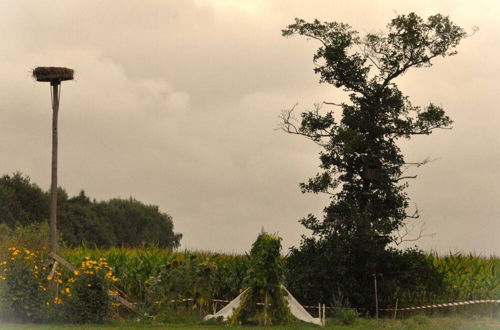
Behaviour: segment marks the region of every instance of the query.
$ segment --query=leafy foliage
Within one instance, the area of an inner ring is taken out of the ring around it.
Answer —
[[[191,299],[189,304],[192,309],[200,309],[207,312],[210,306],[209,300],[213,291],[212,286],[213,282],[212,278],[216,267],[216,265],[208,260],[198,262],[196,256],[192,256],[184,261],[174,260],[171,264],[163,265],[158,275],[150,279],[152,296],[154,300],[154,304],[156,304],[160,307],[175,308],[178,304],[183,305],[184,299]]]
[[[439,271],[427,258],[421,251],[414,249],[403,251],[392,249],[383,250],[379,255],[370,254],[367,261],[366,252],[356,244],[349,245],[335,240],[318,240],[313,238],[303,239],[301,247],[292,249],[287,259],[287,285],[295,294],[300,301],[307,304],[315,304],[319,301],[333,306],[342,297],[342,307],[352,307],[359,308],[363,314],[370,313],[374,310],[374,273],[366,270],[375,267],[371,263],[376,263],[379,306],[381,308],[393,308],[397,299],[400,306],[434,302],[438,296],[442,296],[445,290],[444,274]]]
[[[326,193],[331,195],[331,202],[324,210],[323,221],[312,215],[301,220],[302,224],[313,232],[314,238],[304,240],[300,248],[292,251],[291,266],[301,268],[299,260],[314,256],[310,251],[315,251],[334,264],[334,268],[327,262],[318,261],[307,271],[316,277],[321,277],[321,283],[339,283],[351,300],[366,308],[373,304],[366,291],[372,284],[372,274],[382,273],[393,281],[406,272],[399,268],[426,267],[421,254],[415,251],[400,253],[387,248],[390,243],[399,243],[397,233],[409,220],[418,218],[418,210],[409,213],[409,198],[405,191],[408,185],[406,180],[417,176],[403,174],[411,164],[420,165],[426,163],[407,163],[397,144],[399,139],[431,134],[434,129],[449,128],[452,122],[442,108],[432,103],[425,107],[415,106],[399,89],[394,80],[412,68],[429,67],[435,58],[454,55],[456,46],[467,34],[446,16],[434,15],[425,20],[413,13],[398,16],[387,25],[387,33],[366,34],[363,38],[347,24],[314,20],[310,23],[298,18],[282,32],[284,36],[300,35],[320,41],[320,46],[313,58],[316,73],[320,75],[320,82],[330,84],[348,93],[349,103],[323,102],[338,107],[340,111],[330,110],[324,113],[321,107],[302,113],[300,123],[295,123],[291,109],[282,113],[283,128],[286,132],[303,136],[323,147],[320,153],[321,172],[300,186],[303,192]],[[395,259],[398,266],[393,268],[387,260]],[[352,279],[349,283],[342,279],[346,274]]]
[[[379,298],[380,308],[393,307],[397,298],[400,307],[460,300],[481,299],[492,299],[497,296],[500,288],[498,272],[499,258],[456,254],[445,256],[424,253],[415,249],[404,251],[390,249],[384,253],[378,274]],[[365,266],[363,256],[356,256],[354,246],[348,249],[339,245],[338,241],[317,240],[309,238],[302,242],[301,246],[292,250],[283,260],[285,268],[285,284],[301,303],[315,305],[320,302],[339,307],[367,307],[361,313],[373,310],[373,273],[365,272],[367,284],[360,292],[354,274],[361,273]],[[137,249],[115,248],[102,250],[85,248],[68,249],[62,252],[64,258],[75,265],[81,263],[86,255],[95,261],[104,256],[120,281],[115,285],[141,307],[149,303],[147,296],[150,285],[146,284],[149,278],[157,276],[164,265],[168,265],[176,261],[215,264],[215,270],[210,275],[212,283],[207,286],[211,288],[210,298],[231,300],[247,287],[247,272],[252,262],[248,256],[189,251],[179,252],[151,247]],[[351,271],[356,264],[359,270]]]
[[[151,302],[160,301],[161,297],[151,297],[152,278],[156,278],[163,270],[164,276],[173,277],[166,272],[173,270],[180,279],[171,279],[180,282],[185,280],[182,270],[190,271],[191,276],[196,273],[202,276],[207,276],[204,272],[195,272],[194,270],[203,268],[207,266],[214,268],[209,274],[210,283],[206,286],[211,288],[210,298],[226,299],[230,300],[237,296],[244,287],[244,281],[249,265],[249,259],[243,255],[225,255],[207,252],[192,252],[188,251],[180,252],[155,247],[133,248],[92,249],[81,247],[80,248],[66,249],[61,252],[64,258],[74,265],[82,262],[86,256],[96,260],[100,258],[105,258],[120,281],[115,285],[141,307],[148,309]],[[192,298],[189,294],[191,290],[187,284],[183,286],[186,292],[176,291],[176,296]],[[205,281],[202,279],[192,279],[196,281]],[[196,264],[204,264],[205,266],[196,266]],[[175,261],[178,267],[173,267]]]
[[[33,251],[22,248],[10,247],[7,258],[0,262],[0,280],[5,281],[5,292],[2,298],[5,304],[13,311],[16,318],[23,321],[38,322],[46,321],[50,319],[48,311],[53,304],[58,302],[51,300],[51,296],[48,291],[48,282],[47,277],[49,273],[49,268],[44,264],[46,261],[46,255],[41,251]]]
[[[443,256],[439,256],[435,254],[431,254],[427,256],[429,260],[439,271],[445,275],[446,290],[441,297],[435,297],[438,302],[470,300],[479,299],[497,299],[500,295],[500,258],[495,256],[485,257],[470,254],[450,253],[449,255]]]
[[[173,231],[173,222],[172,217],[165,213],[161,212],[157,206],[147,205],[132,198],[126,199],[114,199],[99,202],[92,200],[82,191],[76,196],[69,198],[64,189],[58,188],[58,228],[62,235],[64,242],[72,246],[78,246],[84,244],[101,247],[120,246],[132,246],[155,245],[162,247],[175,248],[179,246],[182,235]],[[0,224],[4,223],[12,229],[18,224],[25,225],[34,223],[47,222],[49,217],[49,193],[43,191],[35,184],[30,182],[30,178],[19,173],[15,173],[11,176],[7,175],[0,178]]]
[[[66,309],[68,313],[70,321],[78,323],[100,323],[111,319],[113,307],[112,295],[119,294],[112,289],[112,284],[118,280],[113,274],[111,267],[109,267],[105,259],[93,260],[87,257],[80,265],[79,269],[74,272],[73,276],[69,277],[68,282],[72,284],[65,290],[68,296]]]
[[[49,218],[49,195],[43,191],[35,184],[30,182],[30,178],[18,172],[10,176],[6,175],[0,177],[0,223],[4,223],[13,229],[18,222],[21,225],[27,225],[33,223],[41,222]]]
[[[280,257],[281,243],[281,238],[262,232],[254,243],[250,253],[250,268],[249,268],[246,281],[248,288],[242,296],[240,306],[235,310],[230,322],[233,324],[248,324],[255,323],[266,326],[271,325],[284,324],[290,322],[292,318],[288,305],[284,297],[285,293],[282,287],[284,280],[284,267],[282,258]],[[263,303],[262,309],[258,309],[257,303]]]
[[[300,19],[283,31],[283,36],[303,35],[320,41],[321,45],[314,56],[315,70],[320,76],[320,81],[329,83],[348,92],[351,104],[343,103],[338,105],[341,109],[341,118],[338,123],[333,110],[322,115],[319,109],[302,113],[302,120],[299,127],[294,125],[290,112],[283,115],[283,127],[287,132],[304,136],[320,144],[324,149],[320,155],[322,172],[301,186],[304,192],[326,192],[332,194],[331,204],[325,209],[325,218],[321,222],[312,215],[301,222],[319,236],[341,235],[345,237],[358,236],[383,246],[394,240],[392,233],[403,225],[404,220],[413,215],[407,214],[408,198],[404,190],[408,184],[402,183],[405,160],[396,143],[398,139],[420,134],[431,134],[433,129],[449,127],[452,122],[440,107],[432,104],[424,108],[412,105],[393,81],[413,67],[430,66],[434,57],[455,55],[454,49],[465,35],[464,31],[442,15],[433,15],[425,22],[413,12],[408,15],[401,15],[389,22],[387,34],[368,34],[363,40],[347,24],[314,22],[308,23]]]

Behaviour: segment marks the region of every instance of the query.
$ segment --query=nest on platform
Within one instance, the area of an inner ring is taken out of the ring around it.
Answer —
[[[73,80],[74,76],[74,70],[68,68],[62,67],[38,67],[33,70],[32,75],[35,80],[45,82],[59,82],[69,80]]]

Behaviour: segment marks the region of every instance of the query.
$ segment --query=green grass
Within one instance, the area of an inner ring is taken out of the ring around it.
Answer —
[[[357,320],[354,325],[348,326],[336,324],[335,320],[329,320],[329,324],[324,327],[320,327],[301,323],[288,326],[274,327],[231,327],[231,329],[235,328],[244,329],[274,329],[278,330],[293,329],[437,329],[500,329],[500,319],[496,318],[478,317],[426,317],[421,315],[417,315],[410,318],[401,320],[385,319],[378,320],[361,318]],[[170,329],[204,329],[211,330],[224,329],[226,330],[230,327],[223,325],[212,325],[177,323],[165,323],[146,321],[124,321],[101,325],[53,325],[11,324],[0,324],[0,329],[5,330],[13,329],[18,330],[25,330],[32,329],[37,330],[62,329]]]

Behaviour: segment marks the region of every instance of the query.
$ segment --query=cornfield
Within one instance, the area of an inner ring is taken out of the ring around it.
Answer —
[[[208,298],[231,299],[238,295],[243,288],[249,264],[247,255],[223,254],[206,251],[175,251],[150,247],[144,248],[114,248],[102,250],[98,249],[83,248],[67,249],[61,255],[72,264],[79,264],[86,256],[95,259],[104,257],[113,268],[116,275],[119,279],[118,288],[131,299],[140,304],[147,301],[149,280],[158,275],[162,268],[175,262],[182,262],[193,259],[200,263],[209,262],[217,266],[211,279],[211,291]],[[445,275],[445,290],[438,295],[429,295],[424,288],[417,290],[409,296],[400,298],[401,306],[481,299],[500,299],[500,260],[497,256],[484,257],[471,254],[465,254],[457,253],[441,256],[431,252],[426,258]]]
[[[456,301],[482,299],[500,299],[500,260],[497,256],[483,257],[471,254],[466,254],[456,253],[443,256],[439,256],[434,253],[428,255],[429,261],[433,263],[445,276],[445,281],[447,285],[447,290],[444,296],[440,297],[441,300]]]
[[[209,262],[216,265],[216,270],[212,277],[212,285],[213,291],[210,298],[231,299],[238,295],[242,289],[248,266],[248,259],[247,255],[224,254],[202,251],[175,251],[153,247],[135,248],[92,249],[84,248],[65,249],[61,255],[72,264],[79,264],[86,257],[96,260],[101,257],[105,258],[113,268],[115,274],[120,280],[117,286],[129,298],[139,303],[147,301],[149,281],[160,273],[162,268],[175,262],[184,262],[189,259],[195,259],[198,263]]]

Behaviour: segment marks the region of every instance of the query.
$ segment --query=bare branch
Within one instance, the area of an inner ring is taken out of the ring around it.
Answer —
[[[413,179],[417,178],[417,175],[412,175],[414,176],[402,176],[394,180],[391,181],[396,182],[398,182],[402,180],[409,179]]]
[[[279,117],[282,121],[279,128],[285,132],[290,134],[303,136],[308,138],[320,146],[324,147],[328,144],[320,139],[327,138],[331,137],[331,133],[325,130],[322,131],[325,133],[308,133],[304,132],[298,128],[296,124],[297,120],[293,115],[293,112],[298,104],[295,104],[291,109],[287,110],[283,110]],[[317,108],[316,111],[320,111]]]
[[[430,237],[435,236],[435,233],[427,234],[425,232],[426,228],[425,227],[425,223],[422,223],[419,232],[416,236],[412,237],[409,237],[414,228],[414,226],[410,227],[409,229],[407,225],[404,225],[401,229],[396,232],[396,236],[394,239],[394,243],[398,246],[403,243],[405,242],[409,242],[416,241],[424,237]]]
[[[431,162],[435,161],[437,159],[432,159],[428,157],[423,160],[424,161],[418,162],[405,162],[404,165],[409,167],[412,166],[419,167]]]
[[[344,105],[342,104],[335,103],[333,102],[328,102],[324,101],[321,103],[328,105],[332,105],[341,107]]]

